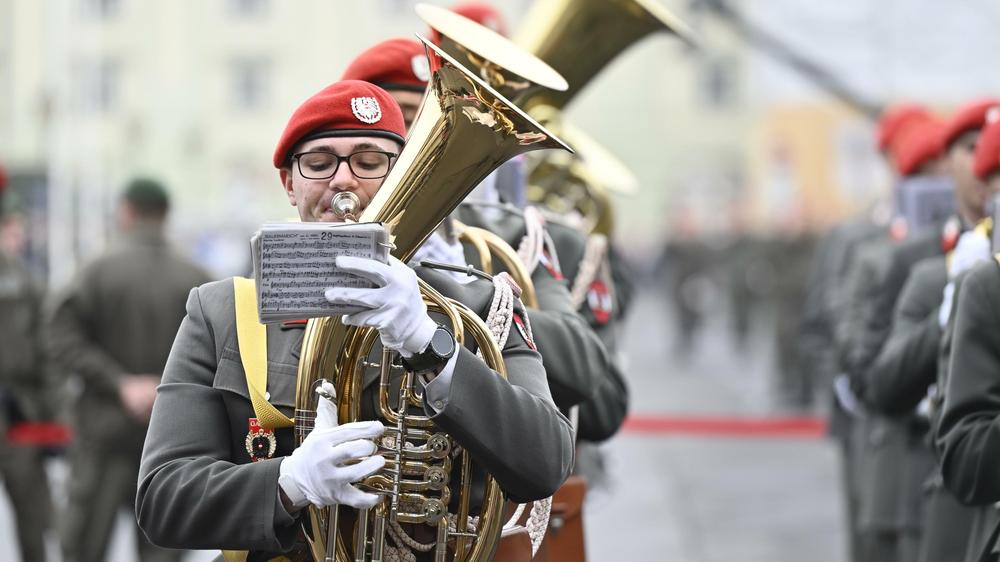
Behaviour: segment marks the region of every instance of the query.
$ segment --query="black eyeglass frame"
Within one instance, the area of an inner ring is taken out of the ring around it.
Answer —
[[[366,180],[381,179],[386,177],[391,169],[394,158],[398,158],[399,154],[386,151],[365,149],[353,152],[345,156],[341,156],[331,151],[326,151],[316,150],[297,153],[291,155],[290,159],[297,161],[297,168],[301,176],[306,179],[315,180],[328,180],[334,177],[339,170],[341,163],[346,161],[351,172],[356,178]],[[367,153],[377,153],[385,155],[389,158],[389,164],[386,173],[375,177],[370,177],[359,175],[352,165],[349,159],[358,154],[364,154]],[[322,154],[333,157],[337,160],[332,172],[327,177],[311,177],[305,174],[301,168],[301,156],[309,154]]]

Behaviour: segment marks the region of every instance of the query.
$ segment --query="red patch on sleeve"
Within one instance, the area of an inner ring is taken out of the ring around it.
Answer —
[[[554,266],[553,261],[550,256],[548,250],[544,250],[542,256],[541,262],[549,273],[557,280],[564,280],[562,272]]]
[[[536,346],[533,340],[528,333],[525,324],[524,320],[521,315],[515,313],[513,317],[513,321],[519,332],[524,339],[532,350],[537,350]]]
[[[587,302],[598,324],[603,325],[607,324],[610,320],[613,309],[613,301],[612,296],[606,284],[600,280],[595,280],[591,285],[587,294]]]

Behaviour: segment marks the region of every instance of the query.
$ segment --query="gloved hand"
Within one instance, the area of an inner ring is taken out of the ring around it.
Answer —
[[[949,320],[951,311],[953,307],[954,295],[954,281],[948,282],[943,291],[943,300],[939,309],[938,318],[939,326],[943,329],[945,328]]]
[[[950,258],[948,269],[949,279],[954,279],[960,274],[970,269],[979,262],[990,260],[991,254],[991,243],[985,236],[974,230],[969,230],[961,235]]]
[[[369,279],[379,287],[372,289],[333,287],[327,289],[325,295],[331,303],[358,305],[370,309],[356,313],[343,316],[343,322],[348,325],[373,327],[378,330],[383,344],[386,348],[398,351],[406,357],[425,350],[436,329],[436,323],[429,316],[418,287],[416,273],[405,264],[390,255],[388,265],[375,260],[345,256],[336,257],[336,267]]]
[[[321,507],[341,504],[357,508],[370,508],[378,502],[380,496],[359,490],[351,484],[371,474],[384,467],[385,459],[379,455],[371,456],[378,450],[372,439],[382,434],[385,428],[379,421],[355,422],[337,426],[335,405],[329,400],[320,397],[314,428],[299,447],[289,456],[283,459],[279,469],[279,484],[294,507],[303,507],[308,503]],[[349,465],[342,464],[351,460],[361,460],[357,464]]]
[[[848,413],[854,417],[863,417],[865,414],[864,408],[859,398],[858,399],[851,388],[849,377],[844,374],[840,374],[834,377],[833,384],[834,395],[842,408]]]

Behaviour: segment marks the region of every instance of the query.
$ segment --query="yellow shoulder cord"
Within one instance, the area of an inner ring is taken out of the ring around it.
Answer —
[[[988,239],[991,236],[993,227],[993,221],[992,217],[986,217],[977,223],[974,229],[976,232]]]
[[[253,280],[240,277],[233,277],[238,346],[254,411],[260,426],[265,429],[271,429],[294,426],[294,422],[279,411],[267,401],[265,394],[267,383],[267,362],[266,327],[258,321],[255,284]],[[222,555],[226,562],[246,562],[249,551],[223,550]],[[284,556],[271,559],[275,561],[288,561]]]
[[[283,414],[266,400],[267,379],[267,350],[266,327],[258,321],[255,284],[253,280],[240,277],[233,277],[238,345],[253,408],[259,424],[264,429],[294,427],[294,421]]]

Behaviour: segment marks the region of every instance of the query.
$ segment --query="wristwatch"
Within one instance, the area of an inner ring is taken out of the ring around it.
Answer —
[[[405,368],[417,375],[437,375],[458,350],[454,335],[447,327],[438,325],[435,330],[430,341],[424,351],[414,354],[409,357],[403,357],[401,360]]]

